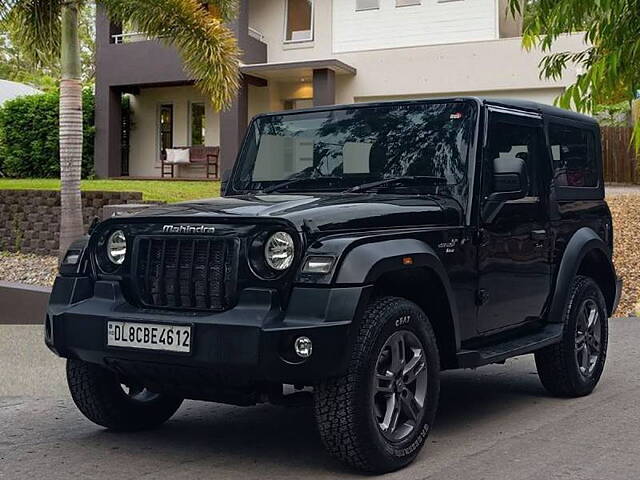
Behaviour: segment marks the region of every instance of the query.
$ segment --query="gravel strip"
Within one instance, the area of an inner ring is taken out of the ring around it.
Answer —
[[[21,283],[39,286],[52,286],[57,272],[58,264],[58,259],[53,256],[43,256],[31,254],[23,254],[0,251],[0,281]]]
[[[624,282],[622,295],[616,316],[638,316],[640,308],[640,256],[637,249],[640,244],[640,230],[638,226],[640,222],[640,194],[623,194],[616,196],[608,196],[607,200],[612,213],[614,225],[614,261],[618,275],[622,277]]]

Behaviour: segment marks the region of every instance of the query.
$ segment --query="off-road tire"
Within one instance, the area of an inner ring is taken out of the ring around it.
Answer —
[[[347,373],[341,377],[329,379],[317,385],[314,391],[314,409],[317,424],[322,441],[328,452],[336,458],[361,471],[372,473],[383,473],[397,470],[411,463],[422,448],[433,424],[438,406],[440,369],[438,347],[432,327],[425,313],[414,303],[398,297],[384,297],[376,300],[369,305],[360,321],[358,333],[352,348]],[[391,442],[385,438],[380,430],[371,405],[372,379],[379,353],[387,340],[396,332],[406,330],[414,334],[423,344],[428,375],[427,392],[421,420],[409,436],[398,443]],[[408,317],[410,322],[404,323]]]
[[[608,316],[604,296],[595,281],[588,277],[582,276],[576,276],[570,287],[569,298],[564,314],[564,321],[563,336],[560,343],[547,347],[536,352],[535,359],[539,377],[543,385],[552,395],[560,397],[580,397],[590,394],[598,384],[604,368],[607,353],[608,341]],[[600,356],[594,366],[593,373],[588,376],[582,374],[576,360],[576,332],[579,310],[587,299],[593,300],[599,312],[599,320],[601,324],[601,349]]]
[[[67,378],[70,391],[75,404],[85,417],[99,425],[115,431],[136,431],[154,428],[166,422],[177,410],[182,403],[182,399],[160,394],[153,400],[146,402],[135,401],[126,394],[114,373],[98,365],[71,358],[67,362]]]

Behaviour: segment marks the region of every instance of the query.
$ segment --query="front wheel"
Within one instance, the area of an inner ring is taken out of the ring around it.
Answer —
[[[352,351],[348,371],[344,376],[324,381],[315,388],[314,398],[316,419],[322,440],[330,454],[360,470],[373,473],[383,473],[399,469],[413,461],[424,444],[435,418],[439,396],[439,355],[435,336],[426,315],[417,305],[407,300],[395,297],[386,297],[377,300],[368,307],[361,321],[358,335]]]
[[[141,386],[121,384],[114,373],[98,365],[70,358],[67,362],[67,379],[71,395],[77,407],[88,419],[97,424],[112,430],[121,431],[135,431],[149,429],[160,425],[169,419],[177,410],[182,403],[182,399],[152,392]]]
[[[571,284],[569,299],[564,315],[564,328],[561,342],[538,351],[535,356],[538,373],[544,387],[555,396],[566,397],[578,397],[590,394],[598,383],[604,369],[608,344],[608,317],[604,297],[598,285],[590,278],[578,275]]]

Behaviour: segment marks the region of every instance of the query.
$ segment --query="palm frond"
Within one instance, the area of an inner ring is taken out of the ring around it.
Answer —
[[[211,4],[218,7],[219,16],[213,15],[207,10],[202,8],[202,3],[197,0],[101,0],[112,19],[121,23],[129,21],[135,24],[139,30],[151,36],[156,36],[166,43],[175,46],[181,54],[186,67],[200,89],[210,100],[215,109],[221,110],[229,105],[237,92],[239,76],[238,70],[240,53],[236,39],[231,31],[224,23],[232,18],[236,4],[235,0],[217,0]]]
[[[238,0],[213,0],[208,2],[208,5],[210,9],[210,12],[215,12],[218,17],[224,22],[228,22],[232,21],[236,17],[238,10]]]
[[[50,65],[58,59],[60,45],[60,13],[63,0],[0,0],[0,17],[4,20],[6,28],[10,33],[12,41],[18,48],[27,53],[37,65]]]

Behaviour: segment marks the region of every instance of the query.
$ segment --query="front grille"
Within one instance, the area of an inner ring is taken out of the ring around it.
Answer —
[[[140,238],[137,242],[136,262],[134,275],[137,283],[137,289],[142,305],[166,308],[208,310],[220,311],[228,308],[234,284],[231,278],[233,270],[233,244],[226,240],[218,239],[184,238]]]

